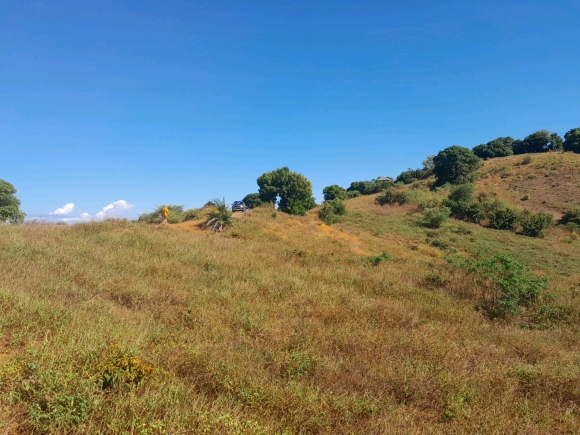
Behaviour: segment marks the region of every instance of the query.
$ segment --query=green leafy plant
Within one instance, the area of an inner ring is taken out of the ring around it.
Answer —
[[[513,209],[509,207],[503,207],[501,208],[495,208],[489,211],[488,216],[489,220],[487,226],[490,228],[500,230],[515,231],[519,225],[520,213]]]
[[[521,215],[520,221],[522,228],[521,234],[530,237],[536,237],[543,238],[545,234],[544,230],[551,226],[553,222],[553,216],[550,214],[542,212],[535,214],[526,211]]]
[[[232,222],[232,213],[226,202],[225,198],[221,199],[216,198],[211,201],[214,205],[214,209],[209,213],[209,220],[205,223],[205,227],[210,230],[215,232],[219,232],[223,231],[226,227],[230,226]]]
[[[319,218],[329,225],[340,221],[340,217],[346,213],[346,209],[344,205],[340,199],[333,199],[335,200],[326,201],[323,205],[319,212]]]
[[[363,261],[375,266],[379,265],[382,262],[391,259],[391,255],[387,252],[383,252],[383,253],[377,256],[371,256],[363,257]]]
[[[548,287],[548,278],[544,276],[538,276],[530,272],[528,268],[507,255],[499,254],[487,259],[481,260],[459,259],[451,259],[451,265],[460,268],[477,277],[480,285],[487,290],[481,305],[491,318],[507,318],[519,314],[523,308],[532,306],[536,303],[543,290]]]
[[[123,349],[115,345],[111,347],[112,354],[110,358],[99,366],[100,373],[97,379],[97,383],[103,390],[113,388],[118,386],[125,387],[133,385],[137,385],[154,372],[154,366],[141,362],[141,359],[132,351]]]
[[[421,212],[423,225],[430,228],[438,228],[445,222],[446,222],[451,214],[451,210],[449,208],[442,206],[444,207],[430,208],[425,209],[422,213]]]
[[[409,194],[406,192],[396,191],[393,189],[387,189],[386,191],[376,197],[375,202],[381,205],[381,206],[387,204],[391,205],[397,203],[400,205],[402,205],[409,202]]]
[[[327,201],[338,199],[341,200],[347,199],[347,190],[342,187],[338,185],[330,185],[323,189],[324,200]]]

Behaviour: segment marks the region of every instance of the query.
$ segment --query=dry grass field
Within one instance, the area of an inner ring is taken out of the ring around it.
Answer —
[[[331,227],[320,222],[315,209],[306,217],[294,217],[263,207],[241,215],[227,232],[215,234],[200,230],[198,221],[164,227],[117,220],[68,226],[50,225],[0,226],[0,434],[529,434],[579,434],[580,426],[580,240],[562,227],[551,228],[545,239],[535,239],[451,219],[436,231],[419,225],[416,202],[423,197],[443,195],[420,186],[408,187],[415,201],[403,206],[376,206],[373,194],[346,201],[348,215]],[[553,153],[533,156],[531,164],[521,165],[522,156],[486,161],[477,188],[521,206],[561,213],[567,204],[578,203],[580,156]],[[479,259],[505,252],[551,282],[535,306],[507,320],[492,320],[475,307],[484,284],[448,264],[452,254]],[[566,190],[566,197],[547,194],[534,180],[543,178]],[[519,201],[525,188],[531,199]]]

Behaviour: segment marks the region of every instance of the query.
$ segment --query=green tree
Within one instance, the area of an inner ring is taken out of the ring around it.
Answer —
[[[270,172],[263,173],[257,180],[259,188],[259,195],[262,202],[278,203],[279,210],[291,214],[305,215],[307,211],[315,207],[316,203],[312,195],[312,184],[306,177],[298,173],[290,171],[288,167],[283,167]]]
[[[260,194],[258,193],[252,193],[245,196],[242,201],[243,201],[248,208],[254,208],[258,207],[262,205],[262,202],[260,198]]]
[[[513,155],[513,150],[512,146],[514,139],[510,137],[502,137],[492,140],[486,144],[479,145],[473,148],[474,154],[481,158],[486,159],[498,157],[503,157]]]
[[[537,153],[544,152],[546,146],[550,146],[557,151],[562,150],[563,144],[562,138],[556,133],[545,130],[539,130],[529,135],[524,139],[522,144],[517,144],[517,151],[515,145],[513,148],[514,154],[529,153]]]
[[[323,189],[324,201],[328,201],[336,199],[343,200],[347,198],[347,190],[340,186],[335,184],[328,186]]]
[[[17,191],[11,183],[0,179],[0,222],[5,222],[7,221],[14,224],[23,222],[26,214],[20,210],[20,200],[14,195]]]
[[[564,151],[571,151],[576,153],[580,153],[580,128],[573,128],[567,132],[564,136],[565,140],[563,144]]]
[[[447,183],[461,183],[465,181],[467,176],[477,169],[480,165],[480,159],[472,151],[467,148],[455,145],[447,148],[439,152],[434,158],[434,167],[433,171],[437,179],[437,184],[440,185]]]

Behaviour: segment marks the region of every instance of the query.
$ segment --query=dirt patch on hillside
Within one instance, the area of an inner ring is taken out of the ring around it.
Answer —
[[[359,255],[367,255],[369,254],[360,247],[361,240],[356,237],[342,231],[333,228],[323,223],[318,226],[320,232],[331,237],[349,242],[350,247],[353,252]]]
[[[512,203],[533,212],[544,212],[553,214],[555,219],[559,219],[567,209],[580,206],[580,156],[569,153],[532,154],[530,164],[521,164],[525,156],[515,156],[507,158],[493,159],[485,163],[485,167],[480,173],[480,178],[477,183],[483,190],[495,193],[499,199]]]

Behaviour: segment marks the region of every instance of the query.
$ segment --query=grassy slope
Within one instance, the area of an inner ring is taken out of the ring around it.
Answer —
[[[566,231],[554,227],[545,239],[531,239],[452,220],[437,232],[417,225],[414,206],[376,206],[371,196],[349,200],[347,217],[332,228],[320,223],[314,211],[307,217],[292,217],[263,208],[242,217],[228,233],[215,235],[199,231],[194,222],[165,228],[118,221],[70,226],[0,226],[0,433],[79,433],[336,434],[577,433],[580,429],[580,339],[575,316],[546,316],[541,329],[523,317],[511,323],[491,322],[474,309],[469,278],[446,271],[445,252],[429,244],[434,240],[446,242],[452,250],[479,258],[505,251],[552,279],[552,299],[542,302],[570,314],[578,311],[580,241],[571,239]],[[479,188],[512,200],[509,185],[527,178],[546,164],[552,176],[571,175],[570,183],[580,183],[577,155],[536,155],[531,165],[517,166],[522,156],[487,161]],[[134,367],[154,367],[139,385],[102,390],[98,384],[117,351],[138,353]],[[522,206],[562,210],[563,200],[543,204],[532,195]],[[374,267],[362,259],[388,251],[393,259]],[[413,190],[416,200],[432,194],[421,188]],[[489,169],[510,164],[510,175]]]

